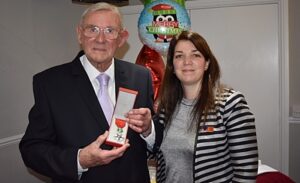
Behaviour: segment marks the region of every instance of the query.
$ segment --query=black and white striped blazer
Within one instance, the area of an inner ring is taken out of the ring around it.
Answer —
[[[205,128],[198,127],[195,142],[194,156],[193,171],[194,182],[197,183],[246,182],[255,182],[258,166],[258,151],[256,135],[254,115],[250,112],[249,107],[242,93],[229,89],[225,89],[223,93],[218,97],[216,99],[216,109],[210,112],[205,123]],[[163,183],[165,180],[165,164],[162,152],[159,150],[154,157],[158,160],[157,175],[157,183]],[[164,113],[160,111],[158,120],[162,123],[164,123]]]

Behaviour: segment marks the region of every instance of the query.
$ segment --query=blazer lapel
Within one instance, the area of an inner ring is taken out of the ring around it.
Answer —
[[[77,56],[72,63],[72,73],[74,77],[79,92],[87,107],[95,119],[95,122],[100,125],[101,128],[105,130],[109,128],[109,126],[99,103],[97,97],[91,84],[87,74],[84,69],[79,59],[80,56]],[[106,121],[104,122],[100,122],[104,120]]]
[[[115,59],[115,79],[116,95],[116,99],[117,99],[120,86],[121,87],[125,87],[125,89],[128,84],[128,76],[126,68],[125,69],[121,63],[122,62],[124,62],[117,59]]]

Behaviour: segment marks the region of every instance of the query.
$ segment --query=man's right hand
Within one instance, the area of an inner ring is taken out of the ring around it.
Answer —
[[[82,149],[79,153],[79,162],[82,167],[84,169],[100,165],[103,165],[108,164],[113,160],[122,156],[126,150],[129,146],[130,146],[128,138],[126,141],[124,145],[120,147],[116,148],[111,149],[113,150],[104,150],[100,148],[100,147],[108,136],[108,131],[105,132],[105,133],[101,135],[93,142],[87,146]]]

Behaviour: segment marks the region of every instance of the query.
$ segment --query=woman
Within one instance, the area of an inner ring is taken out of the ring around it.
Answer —
[[[198,34],[193,32],[184,31],[171,40],[168,53],[165,75],[160,95],[160,103],[158,109],[159,120],[165,125],[164,136],[160,147],[157,177],[158,182],[174,183],[207,182],[255,182],[258,165],[258,152],[254,117],[249,108],[243,94],[220,84],[220,69],[217,61],[204,38]]]

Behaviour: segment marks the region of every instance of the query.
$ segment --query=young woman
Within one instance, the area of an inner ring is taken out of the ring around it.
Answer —
[[[174,183],[207,182],[255,182],[258,165],[258,152],[254,116],[250,110],[242,93],[226,87],[220,83],[220,69],[217,60],[203,37],[194,32],[183,31],[182,33],[173,38],[170,43],[165,74],[160,96],[160,103],[158,109],[159,121],[165,125],[164,134],[158,155],[159,159],[157,177],[158,182]]]

